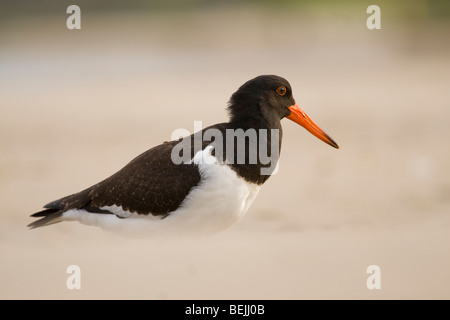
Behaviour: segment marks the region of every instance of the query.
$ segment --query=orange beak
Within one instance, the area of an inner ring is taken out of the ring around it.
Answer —
[[[338,144],[319,127],[314,121],[310,119],[300,107],[296,104],[289,107],[291,114],[287,118],[293,121],[302,126],[312,134],[321,140],[335,148],[339,149]]]

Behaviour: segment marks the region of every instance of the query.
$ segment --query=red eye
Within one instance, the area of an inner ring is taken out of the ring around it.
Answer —
[[[276,91],[280,96],[281,96],[285,95],[287,91],[286,87],[282,86],[281,86],[277,88]]]

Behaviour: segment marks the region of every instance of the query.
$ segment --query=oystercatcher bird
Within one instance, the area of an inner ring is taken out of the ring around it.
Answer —
[[[29,224],[30,229],[65,221],[78,221],[84,224],[99,226],[109,230],[128,233],[132,235],[180,234],[188,233],[196,235],[214,233],[225,229],[240,219],[246,212],[258,193],[260,188],[273,172],[281,149],[282,129],[280,120],[287,118],[297,123],[321,140],[338,149],[337,143],[314,123],[295,102],[289,82],[281,77],[273,75],[262,75],[246,82],[231,97],[228,105],[229,122],[214,125],[186,137],[161,144],[141,154],[112,176],[82,191],[46,204],[45,209],[31,216],[41,218]]]

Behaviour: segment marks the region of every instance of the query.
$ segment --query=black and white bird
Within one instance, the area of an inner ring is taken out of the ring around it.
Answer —
[[[243,217],[256,197],[263,183],[269,178],[278,159],[277,155],[281,149],[282,129],[280,121],[285,117],[299,124],[318,138],[335,148],[339,148],[335,141],[314,123],[295,102],[290,84],[284,78],[273,75],[262,75],[246,82],[232,95],[228,105],[229,121],[211,126],[182,139],[163,143],[141,154],[116,173],[104,180],[82,191],[46,204],[43,210],[31,215],[40,219],[29,224],[30,229],[65,221],[78,221],[84,224],[97,226],[113,231],[127,233],[131,235],[185,234],[200,235],[214,233],[225,229]],[[272,163],[260,157],[264,148]],[[236,132],[244,133],[244,139],[240,139]],[[226,141],[225,137],[233,137]],[[264,169],[269,170],[263,174]]]

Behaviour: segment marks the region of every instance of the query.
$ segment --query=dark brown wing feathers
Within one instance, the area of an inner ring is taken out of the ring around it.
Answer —
[[[122,169],[110,177],[91,187],[80,192],[49,203],[43,207],[47,209],[31,215],[35,217],[47,216],[58,211],[62,212],[72,209],[83,209],[95,213],[112,213],[99,208],[113,205],[120,206],[125,210],[142,214],[151,214],[157,216],[164,216],[177,209],[191,189],[201,181],[197,166],[193,164],[174,164],[171,160],[171,150],[179,141],[166,142],[147,151],[137,157]]]

